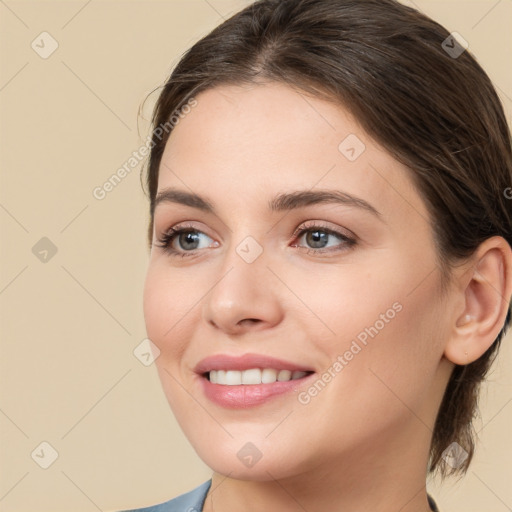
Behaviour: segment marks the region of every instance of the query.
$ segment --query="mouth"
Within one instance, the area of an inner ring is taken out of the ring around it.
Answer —
[[[216,404],[226,408],[247,408],[262,404],[276,397],[293,393],[315,373],[312,369],[299,364],[264,356],[253,354],[247,354],[237,357],[225,355],[212,356],[203,360],[196,366],[195,371],[201,378],[203,391],[207,398]]]

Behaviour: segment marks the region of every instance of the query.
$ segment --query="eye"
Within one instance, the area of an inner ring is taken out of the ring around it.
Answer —
[[[305,246],[294,244],[291,245],[300,249],[306,249],[309,254],[336,252],[346,250],[356,244],[355,238],[336,230],[327,227],[317,222],[312,222],[298,228],[293,236],[301,240],[302,238],[307,245]]]
[[[303,240],[308,245],[292,244],[292,246],[302,250],[306,250],[308,254],[319,254],[344,251],[356,244],[356,238],[323,225],[317,221],[313,221],[298,228],[293,235],[293,239]],[[166,251],[169,255],[182,257],[193,256],[198,250],[210,247],[218,247],[219,243],[215,241],[203,232],[195,228],[191,225],[179,225],[169,229],[158,238],[156,245]]]
[[[214,241],[204,233],[190,226],[179,225],[171,228],[160,236],[156,244],[157,246],[162,248],[171,255],[184,257],[193,255],[197,250],[206,248],[212,245],[204,241],[206,239],[210,240],[214,246],[218,246],[218,243]]]

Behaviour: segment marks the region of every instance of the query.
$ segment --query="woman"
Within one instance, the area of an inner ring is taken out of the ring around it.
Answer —
[[[339,511],[420,512],[438,510],[425,485],[427,471],[444,475],[466,473],[475,449],[471,420],[477,406],[477,393],[509,324],[512,289],[512,218],[508,191],[512,181],[511,139],[502,108],[490,80],[462,43],[437,23],[394,0],[261,0],[245,8],[195,44],[182,58],[161,92],[153,117],[154,130],[147,179],[150,203],[149,241],[151,252],[144,293],[144,311],[148,335],[159,354],[156,364],[170,406],[195,450],[213,471],[212,479],[189,493],[143,511]]]

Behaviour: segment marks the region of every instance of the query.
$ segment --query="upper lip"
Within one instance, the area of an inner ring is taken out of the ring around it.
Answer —
[[[233,370],[242,371],[257,368],[270,368],[278,370],[303,371],[313,371],[310,367],[265,355],[255,354],[245,354],[240,356],[236,356],[225,354],[220,354],[211,356],[205,358],[198,363],[195,368],[195,372],[199,374],[203,374],[213,370]]]

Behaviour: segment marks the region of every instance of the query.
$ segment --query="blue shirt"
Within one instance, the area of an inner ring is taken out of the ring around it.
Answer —
[[[211,485],[211,479],[192,490],[166,502],[148,507],[130,510],[120,511],[121,512],[202,512],[207,493]]]
[[[207,493],[211,485],[211,479],[191,491],[188,492],[166,502],[156,505],[148,507],[122,511],[119,512],[202,512]],[[434,512],[439,512],[437,506],[431,496],[427,495],[430,508]]]

